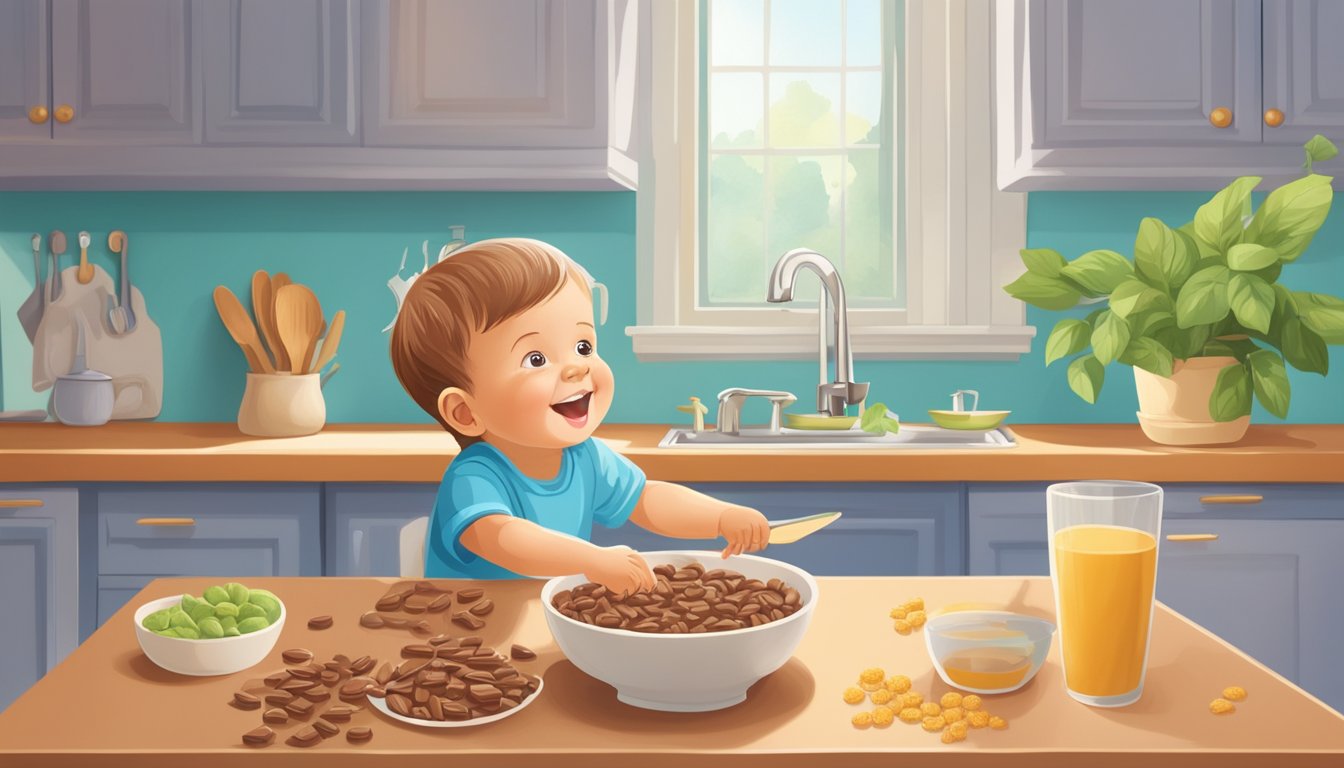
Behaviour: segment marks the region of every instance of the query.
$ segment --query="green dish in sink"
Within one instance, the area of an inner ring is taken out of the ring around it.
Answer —
[[[858,420],[857,416],[842,415],[838,416],[821,413],[784,413],[784,426],[787,428],[803,430],[850,430]]]
[[[989,430],[998,427],[1012,411],[1004,410],[1000,411],[980,410],[970,411],[928,410],[929,415],[937,425],[946,429],[965,430]]]

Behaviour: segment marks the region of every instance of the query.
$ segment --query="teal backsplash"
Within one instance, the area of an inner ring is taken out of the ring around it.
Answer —
[[[708,400],[727,386],[784,388],[810,402],[816,382],[816,362],[732,363],[640,363],[624,330],[635,318],[635,193],[320,193],[156,192],[43,193],[3,192],[0,201],[0,404],[9,409],[43,407],[47,396],[30,391],[30,349],[13,314],[32,286],[29,234],[63,228],[75,253],[75,232],[94,232],[93,259],[106,268],[114,267],[105,246],[107,232],[117,227],[129,233],[132,276],[163,334],[165,377],[164,421],[233,421],[243,390],[245,361],[220,324],[210,297],[214,285],[225,284],[246,300],[250,276],[254,270],[283,271],[314,289],[329,313],[343,307],[348,317],[339,357],[342,368],[325,389],[330,422],[429,422],[402,390],[391,370],[383,328],[392,317],[395,302],[385,284],[409,247],[408,267],[420,264],[420,241],[447,242],[449,225],[465,224],[468,241],[507,235],[535,237],[554,243],[586,266],[611,292],[609,322],[599,331],[599,350],[615,371],[618,389],[609,422],[669,422],[683,419],[672,407],[692,394]],[[1099,404],[1089,407],[1069,392],[1060,363],[1050,370],[1043,365],[1042,345],[1057,316],[1031,309],[1027,318],[1039,331],[1031,353],[1014,362],[933,362],[857,361],[858,378],[872,382],[872,397],[913,421],[930,407],[946,407],[955,388],[979,389],[983,408],[1013,408],[1013,422],[1133,423],[1136,399],[1129,368],[1112,364]],[[1129,254],[1139,218],[1154,215],[1178,226],[1209,196],[1203,193],[1033,193],[1029,201],[1028,245],[1055,248],[1071,258],[1092,248],[1110,248]],[[1344,213],[1335,212],[1304,257],[1285,272],[1289,287],[1344,294]],[[1290,422],[1344,423],[1340,383],[1293,371]],[[1255,419],[1262,424],[1278,421],[1257,407]],[[763,418],[764,409],[747,413],[748,420]]]

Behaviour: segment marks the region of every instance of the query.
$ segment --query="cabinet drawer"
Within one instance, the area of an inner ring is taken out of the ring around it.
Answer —
[[[241,486],[237,485],[195,486],[185,487],[140,487],[100,490],[97,498],[99,573],[106,575],[189,575],[242,577],[253,575],[321,575],[320,493],[317,485]],[[145,524],[152,522],[178,522],[187,524]]]

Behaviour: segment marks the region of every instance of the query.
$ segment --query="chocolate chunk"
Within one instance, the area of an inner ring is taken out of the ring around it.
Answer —
[[[481,646],[484,639],[476,635],[463,636],[458,641],[458,645],[461,647],[466,647],[477,648]]]
[[[510,651],[511,658],[518,660],[532,660],[536,658],[536,653],[528,647],[518,644],[513,644]]]
[[[469,588],[457,591],[457,600],[459,604],[467,604],[475,601],[481,598],[484,594],[484,590],[480,588]]]
[[[321,742],[323,738],[321,734],[312,726],[305,726],[290,736],[285,742],[289,745],[302,748],[306,748],[314,746]]]
[[[414,644],[405,646],[401,650],[402,656],[410,658],[431,658],[435,656],[436,650],[434,646],[427,644]]]
[[[360,617],[360,624],[367,628],[382,628],[385,624],[385,620],[378,612],[367,612]]]
[[[452,618],[452,622],[471,630],[477,630],[485,626],[485,622],[479,618],[467,612],[463,611],[454,614]]]
[[[405,716],[411,716],[412,700],[403,694],[395,693],[389,693],[386,699],[387,705],[390,710],[398,714]]]
[[[452,603],[452,594],[442,594],[437,596],[426,606],[426,610],[431,613],[439,613],[449,608]]]
[[[383,685],[392,679],[393,669],[390,663],[384,662],[375,674],[374,679],[378,684]]]
[[[301,648],[294,648],[282,652],[282,659],[286,664],[295,665],[303,664],[309,662],[313,657],[313,653],[309,650]]]
[[[447,634],[439,634],[432,637],[427,640],[428,644],[435,646],[451,645],[452,640],[453,638]]]
[[[266,686],[272,688],[277,688],[284,682],[290,679],[290,676],[287,670],[267,675],[264,681]]]
[[[303,698],[296,698],[285,706],[286,711],[293,717],[305,719],[311,715],[314,707],[313,702]]]
[[[432,596],[424,594],[417,594],[409,597],[404,601],[402,608],[406,612],[414,614],[418,614],[426,612],[428,606],[434,599]]]
[[[243,743],[250,746],[268,746],[274,741],[275,735],[274,731],[270,728],[263,725],[243,734],[242,739]]]
[[[501,691],[493,685],[485,684],[475,684],[468,687],[467,692],[468,699],[478,705],[497,705],[502,697]]]
[[[373,669],[376,664],[376,659],[366,655],[354,660],[350,666],[350,671],[355,675],[366,675]]]
[[[277,706],[284,706],[288,704],[294,699],[293,695],[287,692],[279,691],[265,695],[264,700],[266,704]]]
[[[377,611],[387,611],[387,612],[399,610],[402,606],[404,598],[402,596],[394,594],[383,597],[376,602],[375,607]]]
[[[492,599],[486,598],[471,606],[468,610],[471,614],[478,616],[483,616],[487,615],[493,611],[494,605]]]
[[[344,704],[338,704],[329,708],[322,716],[326,719],[332,722],[348,722],[354,713],[360,710],[360,708]]]
[[[307,700],[315,703],[327,701],[331,698],[330,692],[324,688],[314,687],[300,692],[300,696]]]
[[[361,677],[357,677],[343,683],[339,691],[340,698],[358,698],[364,696],[368,688],[372,686],[372,681],[366,678]]]
[[[340,727],[323,718],[318,718],[312,726],[324,739],[336,735],[340,732]]]
[[[347,741],[354,743],[362,743],[371,740],[373,733],[371,728],[366,726],[357,726],[348,729],[346,733]]]
[[[241,691],[233,693],[233,704],[240,709],[249,710],[257,709],[261,707],[262,701],[257,696]]]
[[[435,594],[440,591],[432,582],[423,580],[417,582],[413,587],[414,593],[423,594]]]
[[[280,690],[291,692],[295,692],[305,690],[317,684],[313,681],[296,678],[292,678],[281,685]]]
[[[308,622],[308,628],[311,630],[322,630],[329,629],[334,623],[333,617],[329,615],[323,615],[310,618]]]
[[[289,716],[283,709],[275,708],[267,710],[263,715],[263,722],[269,724],[284,724],[288,722]]]

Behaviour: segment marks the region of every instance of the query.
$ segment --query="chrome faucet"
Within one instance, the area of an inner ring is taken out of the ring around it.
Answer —
[[[797,275],[805,267],[817,273],[825,289],[818,307],[819,331],[820,381],[817,397],[818,412],[836,416],[843,415],[847,405],[861,403],[867,396],[869,384],[852,382],[853,366],[847,318],[847,303],[844,289],[839,273],[831,262],[815,251],[800,248],[789,251],[780,258],[771,272],[766,301],[776,303],[792,301]],[[832,310],[832,323],[834,330],[834,375],[828,382],[827,373],[827,342],[825,309],[828,296]]]

